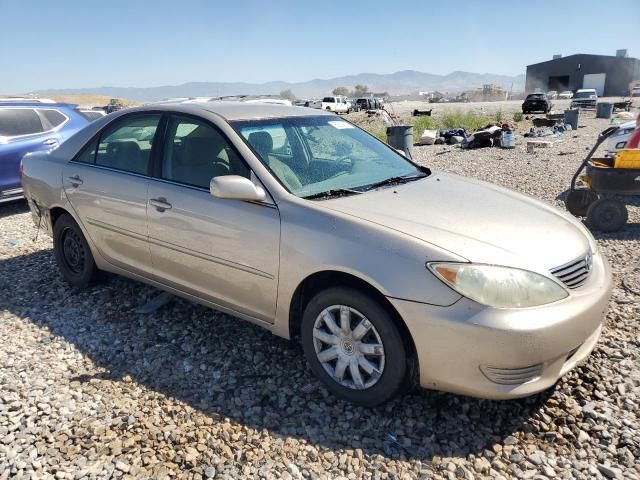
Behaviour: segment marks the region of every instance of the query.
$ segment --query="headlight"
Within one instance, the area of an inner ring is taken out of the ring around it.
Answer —
[[[464,263],[441,263],[435,262],[427,264],[428,268],[440,279],[460,294],[481,304],[492,307],[501,308],[522,308],[542,305],[550,303],[566,298],[569,294],[564,288],[554,281],[542,275],[529,271],[500,266]]]

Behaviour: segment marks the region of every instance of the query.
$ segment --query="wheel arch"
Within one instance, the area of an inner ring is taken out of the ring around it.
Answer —
[[[323,270],[308,275],[297,287],[292,296],[289,308],[289,338],[299,337],[302,315],[305,307],[314,294],[327,288],[339,286],[353,288],[368,294],[375,298],[390,315],[399,330],[407,351],[409,364],[407,370],[410,381],[415,382],[419,377],[419,367],[416,347],[409,330],[399,313],[383,293],[368,282],[353,274],[335,270]]]

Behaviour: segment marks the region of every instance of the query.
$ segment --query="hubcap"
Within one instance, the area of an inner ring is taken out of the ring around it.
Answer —
[[[67,229],[63,232],[62,239],[63,249],[62,247],[64,261],[68,268],[74,273],[81,273],[84,267],[85,257],[85,252],[79,235],[73,229]]]
[[[383,343],[378,332],[371,322],[362,314],[353,308],[342,305],[333,305],[323,310],[318,316],[314,324],[313,341],[316,355],[324,369],[336,382],[345,387],[358,390],[370,388],[378,382],[384,370],[385,362],[385,355]]]

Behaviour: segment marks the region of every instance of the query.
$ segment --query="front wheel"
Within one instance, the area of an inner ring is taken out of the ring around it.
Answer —
[[[71,216],[67,214],[63,214],[56,221],[53,228],[53,245],[56,262],[63,277],[68,283],[77,288],[86,288],[96,280],[99,272],[97,268],[89,246],[80,228]]]
[[[338,397],[356,404],[371,407],[384,403],[399,393],[407,383],[407,354],[400,332],[388,311],[374,298],[358,290],[342,287],[334,287],[316,294],[307,305],[304,312],[301,327],[302,345],[307,359],[313,372],[332,393]]]

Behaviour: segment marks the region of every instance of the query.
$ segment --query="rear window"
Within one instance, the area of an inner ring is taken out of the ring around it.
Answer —
[[[50,124],[50,128],[54,128],[65,122],[67,118],[66,116],[56,110],[50,109],[38,109],[39,113],[43,115]]]
[[[20,108],[8,108],[6,109],[0,109],[0,136],[15,136],[39,133],[44,131],[41,119],[34,109]]]
[[[527,100],[535,100],[544,99],[544,94],[540,94],[532,94],[528,95]]]

